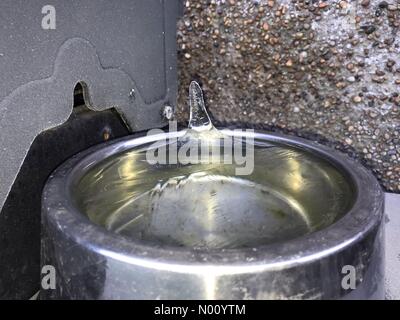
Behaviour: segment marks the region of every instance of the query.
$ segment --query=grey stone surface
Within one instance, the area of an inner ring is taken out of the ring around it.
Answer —
[[[206,96],[208,108],[215,121],[223,125],[229,124],[287,132],[321,142],[341,150],[358,159],[365,165],[371,168],[386,190],[400,192],[400,41],[399,37],[400,15],[400,0],[381,1],[377,0],[365,1],[257,0],[186,0],[184,4],[184,14],[179,24],[178,35],[180,89],[177,117],[181,121],[187,120],[187,89],[191,80],[196,79],[201,83]]]
[[[386,268],[385,272],[386,276],[386,299],[400,299],[400,227],[400,195],[387,193],[385,201],[385,211],[386,215],[385,234]]]

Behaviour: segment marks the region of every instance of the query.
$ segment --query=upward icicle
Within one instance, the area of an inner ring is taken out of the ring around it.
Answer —
[[[189,123],[188,128],[198,132],[205,131],[213,130],[213,126],[205,107],[202,90],[199,85],[196,81],[192,81],[189,88],[190,113]]]

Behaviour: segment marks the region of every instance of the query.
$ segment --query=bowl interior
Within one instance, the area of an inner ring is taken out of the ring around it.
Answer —
[[[254,247],[293,239],[327,227],[346,214],[353,205],[356,191],[347,173],[333,162],[306,148],[277,141],[271,141],[258,137],[254,141],[251,157],[240,163],[234,160],[229,163],[209,154],[206,160],[201,153],[198,163],[184,163],[180,161],[176,164],[168,158],[167,163],[149,163],[149,150],[155,150],[153,145],[146,144],[137,146],[103,159],[84,172],[71,190],[73,200],[78,209],[93,222],[107,229],[135,240],[143,241],[151,244],[210,249]],[[176,151],[171,147],[173,143],[159,145],[155,155],[162,151],[169,155]],[[238,175],[237,169],[246,167],[253,168],[249,174]],[[223,154],[228,151],[218,142]],[[248,155],[250,149],[243,150],[242,155]]]

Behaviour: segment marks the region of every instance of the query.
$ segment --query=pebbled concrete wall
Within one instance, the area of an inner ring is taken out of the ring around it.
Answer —
[[[204,90],[209,110],[215,121],[222,125],[238,125],[286,132],[312,139],[342,150],[372,169],[386,190],[400,193],[400,0],[383,1],[371,0],[352,1],[278,0],[184,0],[184,14],[178,25],[179,73],[180,87],[177,117],[181,122],[187,120],[187,88],[192,78],[200,81]]]

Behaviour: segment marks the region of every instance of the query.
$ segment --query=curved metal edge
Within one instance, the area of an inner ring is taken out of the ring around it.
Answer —
[[[132,140],[126,137],[105,147],[101,146],[82,152],[69,160],[51,175],[44,189],[42,202],[44,214],[78,243],[89,247],[103,255],[128,263],[145,266],[150,265],[155,269],[179,272],[183,271],[198,274],[203,274],[211,271],[215,273],[240,273],[257,272],[261,270],[278,270],[306,263],[327,257],[343,250],[366,237],[380,225],[383,213],[383,194],[379,185],[374,177],[364,168],[355,162],[336,152],[318,144],[299,138],[294,138],[276,134],[266,134],[256,133],[256,138],[267,139],[297,147],[301,147],[318,154],[343,170],[349,175],[356,185],[358,196],[351,210],[342,218],[327,228],[299,238],[283,243],[269,245],[252,249],[235,249],[202,251],[178,248],[149,246],[144,243],[134,243],[124,237],[105,230],[99,226],[93,224],[73,206],[69,194],[69,189],[73,183],[81,175],[92,167],[99,160],[124,151],[140,144],[158,140],[159,136],[148,136]],[[168,134],[169,137],[176,137],[184,134],[184,130],[177,133]],[[69,214],[68,223],[65,219],[65,213]]]

